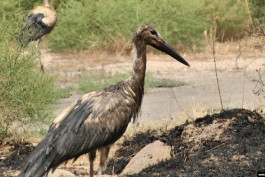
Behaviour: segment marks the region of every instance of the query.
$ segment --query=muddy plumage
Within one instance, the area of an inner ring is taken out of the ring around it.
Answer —
[[[57,16],[56,12],[53,8],[49,3],[48,0],[44,0],[44,5],[35,7],[34,9],[30,11],[28,17],[24,26],[20,31],[18,39],[22,47],[27,47],[30,42],[35,41],[36,41],[36,43],[35,47],[38,48],[39,42],[41,41],[42,37],[50,33],[53,29],[56,24],[57,20]],[[44,70],[43,65],[39,57],[41,68],[43,70]]]
[[[100,166],[98,172],[100,177],[102,169],[107,158],[110,146],[122,136],[126,129],[131,119],[136,120],[140,109],[144,92],[144,82],[146,66],[146,45],[150,45],[168,54],[184,64],[189,66],[187,62],[181,57],[170,47],[164,41],[161,37],[151,25],[143,25],[138,28],[134,34],[133,41],[135,49],[135,54],[133,66],[132,75],[129,79],[110,86],[102,90],[85,94],[74,104],[65,110],[55,119],[46,136],[39,144],[29,158],[20,175],[27,177],[31,176],[38,177],[43,175],[51,169],[54,169],[63,162],[73,158],[76,159],[83,154],[89,153],[90,167],[90,176],[93,176],[93,162],[96,154],[96,150],[99,150],[101,155]]]

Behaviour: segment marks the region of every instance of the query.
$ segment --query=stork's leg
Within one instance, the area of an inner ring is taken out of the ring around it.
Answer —
[[[39,44],[41,40],[42,39],[38,39],[35,44],[35,47],[38,52],[38,59],[40,64],[41,70],[43,73],[44,71],[44,66],[41,59],[41,51],[40,53],[38,46],[39,48]]]
[[[90,177],[93,177],[93,169],[94,163],[93,165],[94,161],[94,160],[96,156],[96,150],[89,152],[89,156],[90,168]]]
[[[101,177],[102,173],[102,171],[104,168],[106,161],[107,161],[110,148],[110,146],[106,146],[101,148],[100,149],[100,165],[98,171],[98,177]]]

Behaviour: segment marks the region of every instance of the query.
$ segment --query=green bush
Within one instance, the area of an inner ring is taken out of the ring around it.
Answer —
[[[1,21],[0,26],[0,77],[0,142],[8,136],[12,135],[12,132],[8,132],[9,126],[15,121],[21,121],[25,123],[37,120],[44,120],[49,112],[51,103],[61,96],[61,92],[53,83],[54,78],[46,74],[41,73],[39,67],[37,60],[36,60],[38,53],[34,48],[26,50],[22,49],[16,40],[16,37],[20,27],[17,18],[10,18],[7,20],[3,18],[0,18]]]

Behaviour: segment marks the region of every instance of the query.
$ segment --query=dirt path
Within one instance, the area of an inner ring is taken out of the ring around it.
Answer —
[[[172,69],[165,68],[165,70],[176,71],[166,76],[169,78],[178,78],[188,83],[188,85],[174,88],[157,88],[146,94],[144,99],[143,106],[142,121],[150,121],[160,119],[165,119],[183,117],[186,113],[192,117],[203,116],[199,115],[206,110],[216,109],[220,109],[221,107],[216,81],[215,73],[213,69],[213,62],[210,60],[201,60],[199,61],[190,61],[192,67],[188,69],[178,69],[173,68],[174,64],[172,62]],[[265,60],[261,58],[254,61],[246,71],[246,75],[244,77],[244,70],[235,70],[231,67],[232,63],[231,59],[220,59],[217,64],[219,69],[218,73],[223,103],[224,108],[243,108],[241,107],[252,109],[258,108],[262,104],[258,102],[258,97],[253,94],[256,83],[252,81],[257,78],[257,74],[256,69],[263,66],[264,68]],[[248,63],[252,61],[252,59],[248,59],[244,61]]]
[[[160,55],[148,54],[147,71],[151,71],[156,77],[175,79],[179,79],[188,83],[188,85],[174,88],[156,88],[145,94],[142,106],[142,112],[139,120],[144,123],[152,122],[156,120],[165,120],[174,119],[179,120],[201,116],[207,111],[221,108],[217,87],[214,69],[214,63],[212,58],[205,59],[191,55],[184,56],[190,64],[190,68],[185,67],[168,56],[164,55]],[[262,106],[258,97],[253,94],[256,84],[253,80],[258,78],[257,69],[265,67],[265,58],[250,57],[248,58],[239,58],[236,66],[236,56],[220,56],[217,57],[217,65],[222,97],[224,108],[242,108],[256,109]],[[46,51],[42,51],[42,55],[45,67],[50,71],[62,74],[67,77],[74,77],[79,74],[81,70],[89,70],[103,68],[112,71],[121,69],[126,69],[130,70],[132,62],[131,56],[112,56],[105,54],[90,54],[85,52],[76,54],[56,54]],[[68,98],[57,100],[58,108],[55,112],[57,116],[63,109],[78,99],[82,95],[75,93]],[[265,74],[263,78],[265,81]]]

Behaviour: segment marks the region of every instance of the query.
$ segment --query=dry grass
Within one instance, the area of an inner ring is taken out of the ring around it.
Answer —
[[[192,122],[196,120],[198,118],[203,117],[208,114],[209,115],[211,115],[215,113],[219,113],[221,110],[221,108],[217,109],[208,109],[201,106],[203,104],[197,103],[192,109],[191,107],[191,111],[185,110],[183,110],[183,112],[173,116],[175,118],[169,119],[165,119],[154,121],[147,123],[143,123],[145,124],[138,122],[129,124],[129,125],[124,135],[126,139],[132,139],[136,134],[140,133],[144,133],[148,132],[158,134],[166,132],[175,127],[185,123],[186,122]]]
[[[224,58],[222,57],[229,58],[233,58],[237,56],[239,52],[240,47],[241,45],[241,49],[242,53],[241,56],[244,56],[245,58],[260,57],[264,57],[265,53],[258,48],[257,46],[261,46],[262,42],[264,44],[262,38],[258,37],[248,37],[244,38],[239,41],[227,41],[222,43],[216,42],[215,45],[215,50],[217,59]],[[192,54],[194,59],[207,59],[212,58],[212,49],[210,45],[207,45],[204,49],[203,51],[195,51],[197,52]]]

